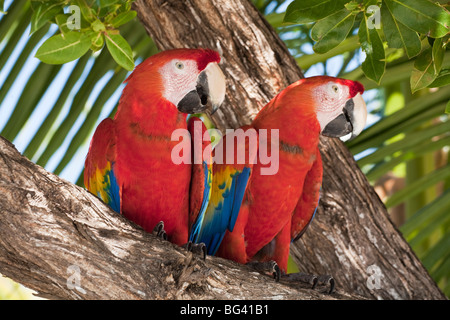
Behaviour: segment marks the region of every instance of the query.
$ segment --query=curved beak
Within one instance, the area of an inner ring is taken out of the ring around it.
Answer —
[[[347,101],[343,109],[341,114],[327,124],[325,128],[322,130],[322,134],[329,137],[341,137],[351,133],[350,139],[354,138],[361,133],[365,126],[367,116],[367,112],[366,105],[360,93],[358,93],[352,98]]]
[[[198,75],[196,88],[185,95],[180,101],[177,106],[177,108],[180,112],[192,114],[197,113],[204,113],[208,108],[214,113],[219,108],[223,101],[225,96],[225,77],[217,63],[209,63],[205,69]]]

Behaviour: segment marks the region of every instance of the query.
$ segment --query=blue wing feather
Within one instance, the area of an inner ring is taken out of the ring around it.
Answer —
[[[107,192],[109,199],[108,203],[112,209],[119,213],[120,213],[120,192],[118,183],[114,173],[114,169],[115,163],[112,163],[112,168],[108,173],[110,183]]]
[[[250,175],[251,169],[245,166],[242,170],[231,173],[227,173],[223,176],[218,177],[214,175],[212,179],[218,179],[220,180],[212,191],[211,199],[206,210],[197,240],[198,243],[202,242],[206,245],[208,255],[215,255],[227,230],[232,231],[236,222]]]
[[[114,164],[113,162],[111,166],[110,164],[111,169],[105,168],[107,169],[101,170],[97,169],[98,172],[90,179],[90,184],[88,190],[95,194],[107,204],[116,212],[120,213],[120,191],[118,183],[114,173]]]

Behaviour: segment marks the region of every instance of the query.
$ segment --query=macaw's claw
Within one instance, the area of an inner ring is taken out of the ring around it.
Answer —
[[[152,233],[157,237],[164,240],[167,240],[167,235],[164,229],[164,222],[162,221],[160,221],[154,228]]]
[[[334,291],[335,285],[335,281],[333,277],[329,275],[321,275],[319,276],[311,274],[303,273],[290,273],[292,274],[287,274],[283,275],[283,280],[286,280],[290,282],[294,282],[299,281],[297,282],[307,283],[312,285],[312,289],[314,289],[319,285],[325,285],[329,286],[328,294],[332,294]]]
[[[203,242],[201,243],[194,243],[191,241],[190,241],[184,245],[183,246],[186,250],[195,254],[201,255],[204,261],[205,259],[206,261],[207,250],[206,246]]]
[[[279,267],[275,261],[271,260],[272,261],[260,262],[255,261],[249,262],[248,261],[247,265],[252,267],[253,268],[257,271],[261,273],[271,272],[276,282],[280,281],[281,271]]]
[[[330,289],[329,289],[328,293],[331,294],[334,292],[335,285],[335,281],[333,277],[329,275],[321,275],[319,276],[318,277],[318,282],[319,284],[323,284],[329,286]]]

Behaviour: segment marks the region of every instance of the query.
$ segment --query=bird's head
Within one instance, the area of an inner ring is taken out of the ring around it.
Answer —
[[[357,136],[364,128],[366,122],[367,114],[366,104],[361,96],[365,89],[360,82],[345,79],[319,76],[308,78],[308,81],[314,84],[312,89],[312,96],[315,100],[316,113],[320,126],[322,135],[330,137],[341,137],[351,133],[351,138]]]
[[[127,80],[133,88],[137,86],[146,93],[153,93],[168,101],[174,105],[180,112],[189,114],[205,112],[208,108],[214,111],[220,106],[224,99],[225,95],[225,77],[218,65],[220,61],[220,55],[215,51],[208,49],[174,49],[161,52],[150,57],[136,67],[136,68]]]
[[[316,76],[299,80],[285,89],[285,95],[291,104],[300,105],[302,113],[307,114],[315,114],[320,126],[320,133],[325,136],[332,137],[342,137],[351,134],[351,138],[357,136],[364,128],[367,116],[367,111],[365,103],[361,95],[364,91],[364,87],[359,82],[350,80],[326,76]]]

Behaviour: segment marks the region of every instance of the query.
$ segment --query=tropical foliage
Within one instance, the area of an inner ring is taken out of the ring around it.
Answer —
[[[385,201],[401,231],[445,293],[450,296],[450,166],[448,158],[450,139],[448,117],[450,94],[449,14],[443,1],[413,0],[252,0],[277,31],[306,75],[326,74],[358,80],[364,84],[370,113],[368,128],[356,139],[346,142],[371,183],[386,190]],[[0,134],[14,143],[28,158],[61,176],[81,185],[83,162],[93,130],[102,119],[113,115],[125,78],[134,65],[158,51],[129,5],[133,1],[103,0],[61,1],[57,0],[37,1],[0,1],[0,27]],[[404,185],[401,189],[391,189],[385,181],[397,181]],[[76,12],[70,5],[80,7],[80,20],[77,27]]]

